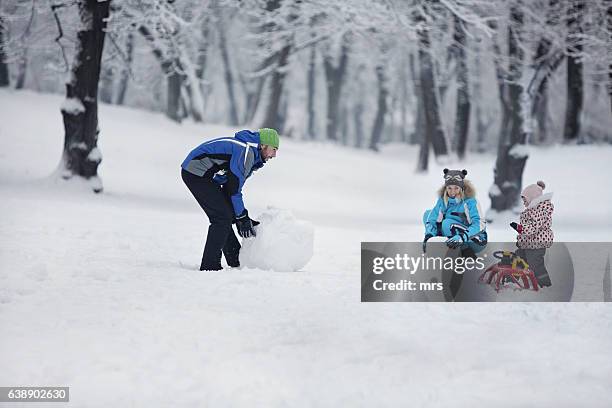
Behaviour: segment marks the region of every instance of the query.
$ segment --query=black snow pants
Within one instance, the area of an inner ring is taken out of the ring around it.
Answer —
[[[181,169],[181,175],[182,179],[210,220],[210,224],[203,253],[200,270],[221,270],[221,255],[223,251],[228,266],[239,267],[239,252],[241,247],[232,227],[234,213],[230,198],[223,190],[222,186],[206,178],[197,176]]]
[[[541,249],[519,249],[514,253],[524,259],[529,265],[530,268],[534,273],[540,287],[547,287],[552,285],[552,283],[544,262],[544,258],[546,251],[545,247]]]

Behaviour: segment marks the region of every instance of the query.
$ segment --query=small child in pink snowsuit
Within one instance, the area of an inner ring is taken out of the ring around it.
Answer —
[[[551,201],[552,193],[542,194],[546,184],[542,181],[536,182],[538,183],[527,186],[520,195],[526,208],[520,214],[520,224],[512,222],[511,225],[518,233],[517,242],[518,249],[515,253],[526,261],[535,275],[540,287],[551,286],[551,282],[550,277],[544,263],[545,250],[553,245],[554,235],[551,226],[554,207]]]

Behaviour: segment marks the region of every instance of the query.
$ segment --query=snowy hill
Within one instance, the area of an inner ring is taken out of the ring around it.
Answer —
[[[607,407],[612,404],[611,305],[602,303],[544,304],[360,304],[360,241],[421,241],[423,211],[433,205],[444,167],[467,168],[484,208],[490,203],[485,193],[492,182],[493,155],[471,156],[466,164],[435,165],[426,176],[414,174],[416,149],[404,146],[387,146],[380,155],[318,143],[303,143],[282,139],[278,157],[249,180],[244,191],[246,204],[254,218],[268,206],[286,209],[315,226],[314,257],[301,272],[283,273],[246,269],[207,273],[197,271],[208,221],[180,180],[179,165],[189,150],[205,139],[232,134],[236,129],[212,125],[174,124],[159,114],[104,105],[100,109],[103,194],[94,195],[84,186],[50,177],[59,161],[63,139],[59,96],[0,90],[0,366],[0,385],[70,385],[71,406],[401,406],[572,406]],[[612,154],[610,146],[570,146],[531,150],[524,181],[543,179],[555,194],[555,235],[559,241],[610,241],[612,224],[608,168]],[[502,222],[489,226],[489,238],[495,241],[514,240],[514,233]]]

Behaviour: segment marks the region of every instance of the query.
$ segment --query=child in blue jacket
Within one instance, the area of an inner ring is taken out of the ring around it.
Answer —
[[[431,237],[438,236],[448,237],[446,244],[452,248],[460,248],[462,256],[475,258],[477,253],[483,250],[487,243],[486,223],[484,216],[475,197],[475,190],[471,182],[465,179],[467,170],[454,170],[444,169],[444,185],[439,191],[439,197],[434,207],[424,213],[423,220],[425,227],[425,234],[424,245]]]

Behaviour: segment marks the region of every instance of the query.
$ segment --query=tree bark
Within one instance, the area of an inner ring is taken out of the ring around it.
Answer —
[[[2,15],[0,15],[0,87],[8,87],[10,83],[8,66],[6,62],[6,57],[3,44],[4,44],[5,30],[6,28],[4,19]]]
[[[167,76],[167,95],[166,116],[179,124],[183,119],[185,110],[181,106],[181,97],[182,85],[184,81],[184,76],[175,71],[171,71]]]
[[[388,110],[387,101],[388,91],[386,78],[383,64],[376,67],[376,74],[378,86],[378,91],[377,110],[371,135],[369,149],[375,151],[379,151],[378,145],[381,139],[384,126],[384,120]]]
[[[25,48],[19,58],[17,66],[17,79],[15,83],[15,89],[24,89],[27,73],[28,59],[27,61],[28,55],[28,50],[29,49]]]
[[[473,92],[475,107],[476,131],[476,150],[480,153],[486,152],[486,127],[483,119],[482,104],[481,63],[481,49],[480,40],[475,40],[475,48],[474,79]]]
[[[424,113],[422,107],[422,98],[419,75],[420,71],[415,68],[415,56],[412,52],[409,56],[409,67],[413,85],[416,108],[416,117],[414,123],[414,128],[410,138],[410,144],[417,144],[421,145],[424,138]]]
[[[252,122],[257,112],[261,98],[262,91],[265,83],[266,77],[263,77],[255,79],[255,85],[252,90],[249,87],[246,80],[241,77],[241,82],[245,91],[246,95],[246,106],[244,114],[243,123],[248,123]]]
[[[457,81],[458,85],[456,107],[455,136],[457,143],[457,152],[459,159],[464,159],[466,150],[469,127],[471,107],[469,91],[469,79],[465,53],[464,49],[466,44],[466,35],[461,21],[455,16],[454,47],[453,52],[456,60],[457,70]]]
[[[572,57],[568,57],[567,62],[567,89],[568,93],[566,105],[566,110],[564,132],[564,141],[568,142],[577,140],[579,135],[581,125],[580,116],[582,111],[583,101],[582,63]]]
[[[584,3],[580,0],[575,0],[569,8],[568,25],[568,31],[572,37],[568,39],[569,46],[567,60],[567,89],[566,108],[564,132],[564,142],[575,141],[578,139],[581,125],[580,120],[583,104],[583,68],[580,54],[582,51],[582,39],[575,37],[582,34],[582,19],[581,15],[584,8]]]
[[[408,143],[407,123],[408,101],[408,81],[407,72],[405,69],[401,71],[401,89],[400,102],[401,120],[400,127],[401,125],[400,134],[400,138],[403,143]],[[406,61],[403,58],[402,61]]]
[[[201,40],[197,42],[197,47],[196,68],[195,73],[197,81],[198,81],[203,100],[202,112],[204,112],[208,102],[208,100],[210,85],[206,84],[205,79],[208,58],[210,35],[210,30],[209,25],[210,19],[207,14],[201,21]]]
[[[286,67],[292,46],[292,41],[288,41],[285,45],[279,52],[278,57],[278,64],[272,75],[270,86],[270,97],[262,127],[266,127],[273,128],[282,133],[284,124],[280,117],[279,113],[280,99],[283,92],[285,78],[286,76]]]
[[[420,143],[416,172],[423,173],[428,170],[428,163],[430,147],[430,138],[425,128],[425,119],[423,91],[421,84],[420,75],[418,77],[413,69],[413,76],[415,88],[415,94],[417,102],[417,115],[415,123],[415,127],[412,141]],[[412,68],[414,59],[413,55],[411,53],[410,58],[411,69]]]
[[[415,123],[415,130],[413,140],[418,141],[420,145],[416,171],[422,173],[426,172],[428,169],[429,154],[431,141],[425,125],[426,120],[425,115],[423,88],[421,85],[421,81],[415,75],[414,79],[415,85],[415,93],[417,100],[417,117]]]
[[[356,69],[353,75],[352,82],[356,84],[356,93],[353,99],[353,106],[352,111],[354,131],[355,136],[354,145],[357,148],[362,148],[364,141],[363,121],[364,105],[363,103],[365,94],[364,83],[362,79],[362,75],[365,69],[365,64],[360,64]]]
[[[547,131],[548,109],[548,80],[554,72],[559,66],[562,60],[562,55],[551,55],[551,43],[547,40],[542,40],[536,52],[535,62],[537,69],[541,69],[545,70],[533,96],[533,106],[530,113],[535,117],[537,128],[532,138],[535,144],[540,144],[545,143],[548,138]]]
[[[434,154],[437,159],[448,155],[447,143],[442,124],[439,110],[439,106],[436,94],[436,84],[430,48],[430,40],[428,31],[425,29],[419,29],[418,34],[420,77],[420,81],[425,123],[425,138],[428,138],[433,148]]]
[[[113,75],[112,71],[108,68],[102,68],[101,71],[99,89],[99,97],[100,101],[104,103],[111,104],[113,99]]]
[[[348,108],[345,102],[341,104],[339,119],[340,123],[341,142],[344,146],[348,146]]]
[[[308,68],[307,81],[307,132],[308,138],[313,140],[316,138],[315,131],[315,111],[314,104],[316,84],[316,49],[315,45],[312,45],[310,51],[309,66]]]
[[[522,188],[522,175],[528,156],[525,150],[526,137],[522,114],[521,97],[524,87],[520,84],[523,53],[520,48],[518,35],[523,25],[523,13],[517,6],[512,6],[510,12],[510,19],[508,29],[508,51],[509,65],[507,78],[501,77],[498,69],[498,80],[502,105],[502,125],[494,174],[494,184],[489,193],[492,211],[498,211],[510,210],[518,203],[520,192]]]
[[[117,92],[116,105],[123,105],[125,102],[125,97],[129,80],[132,65],[133,57],[133,45],[134,39],[132,33],[128,33],[126,40],[126,62],[125,60],[126,67],[122,70]]]
[[[156,39],[146,26],[140,26],[139,31],[151,46],[153,54],[159,62],[163,73],[165,74],[167,80],[166,87],[166,95],[167,101],[165,114],[170,119],[176,122],[180,123],[184,116],[180,111],[186,111],[181,109],[181,96],[182,86],[186,79],[185,75],[179,72],[181,69],[181,64],[178,56],[171,59],[167,58],[162,51],[156,44]]]
[[[103,190],[102,184],[97,175],[97,169],[102,158],[97,145],[97,141],[99,132],[97,110],[98,85],[100,74],[100,68],[105,36],[106,22],[109,15],[109,2],[99,2],[95,0],[80,0],[78,4],[81,23],[77,36],[77,49],[71,72],[71,80],[66,85],[66,101],[62,107],[65,135],[63,154],[61,163],[62,177],[66,179],[77,176],[92,180],[92,189],[97,193]]]
[[[610,103],[611,112],[612,114],[612,60],[608,67],[609,71],[608,72],[608,91]],[[612,3],[608,3],[607,14],[607,29],[610,37],[612,37]],[[612,38],[609,39],[612,43]]]
[[[234,89],[234,79],[231,67],[227,45],[225,29],[221,19],[221,14],[219,11],[218,16],[217,24],[219,35],[219,44],[224,70],[224,76],[228,95],[229,109],[229,120],[231,126],[237,126],[239,123],[237,106]]]
[[[327,95],[326,130],[327,140],[337,141],[338,115],[338,108],[348,62],[348,38],[345,34],[342,41],[338,66],[334,67],[331,55],[324,55],[324,68],[326,81]]]

